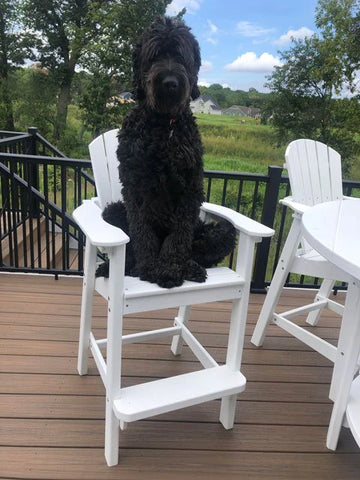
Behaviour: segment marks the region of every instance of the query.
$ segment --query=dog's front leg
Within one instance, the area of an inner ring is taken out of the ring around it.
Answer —
[[[157,267],[157,283],[161,286],[168,288],[181,285],[185,279],[200,282],[206,281],[206,270],[197,263],[191,259],[192,254],[193,232],[193,222],[188,218],[185,222],[183,218],[165,239],[160,250],[159,261]]]
[[[160,249],[160,241],[153,228],[145,215],[143,215],[137,205],[133,205],[129,206],[130,201],[128,204],[129,218],[129,230],[131,241],[133,245],[135,260],[136,265],[132,272],[132,276],[139,276],[142,280],[146,280],[152,282],[157,282],[155,270]]]

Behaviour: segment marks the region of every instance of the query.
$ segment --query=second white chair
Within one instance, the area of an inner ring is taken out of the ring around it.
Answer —
[[[281,203],[293,210],[293,221],[267,294],[258,320],[252,336],[251,341],[254,345],[259,346],[263,344],[267,327],[271,322],[277,325],[333,362],[336,356],[336,347],[292,321],[295,316],[308,313],[307,323],[313,326],[317,324],[322,311],[325,307],[335,312],[341,316],[343,312],[343,306],[329,298],[336,280],[346,282],[350,279],[346,274],[322,257],[302,238],[301,223],[302,214],[310,207],[319,203],[343,198],[341,166],[341,157],[336,151],[320,142],[306,139],[301,139],[292,142],[288,145],[285,155],[286,162],[284,166],[288,171],[292,195],[283,199]],[[287,278],[290,272],[324,279],[318,292],[313,302],[280,314],[276,312],[277,304]],[[339,379],[332,379],[329,397],[334,400]]]

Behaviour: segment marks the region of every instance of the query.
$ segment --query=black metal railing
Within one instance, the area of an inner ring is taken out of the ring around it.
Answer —
[[[71,215],[72,211],[85,199],[95,195],[94,181],[89,173],[92,167],[89,160],[69,159],[37,133],[36,128],[30,128],[27,134],[11,135],[7,132],[0,132],[0,271],[14,271],[65,274],[74,273],[81,274],[83,270],[83,237]]]
[[[0,271],[18,271],[61,274],[81,274],[83,270],[83,237],[71,215],[74,209],[85,199],[96,195],[90,160],[69,159],[37,133],[36,129],[30,128],[28,133],[0,132]],[[270,282],[277,263],[292,220],[291,212],[279,203],[280,199],[290,194],[289,179],[283,175],[282,167],[270,166],[267,174],[251,174],[216,171],[204,171],[206,201],[228,206],[274,229],[276,233],[272,239],[264,239],[257,247],[254,264],[252,282],[252,291],[263,292]],[[307,287],[318,287],[319,279],[291,274],[288,279],[286,286]],[[344,195],[360,197],[360,182],[343,181]],[[231,266],[234,259],[231,255],[227,260]]]

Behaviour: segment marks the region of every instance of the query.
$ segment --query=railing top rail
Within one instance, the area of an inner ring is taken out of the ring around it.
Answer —
[[[13,173],[4,165],[0,162],[0,169],[7,177],[12,178],[16,181],[16,183],[27,190],[30,188],[33,195],[43,204],[47,203],[47,204],[52,210],[65,217],[68,224],[76,228],[79,226],[77,224],[71,215],[66,212],[63,212],[54,202],[49,199],[46,199],[44,195],[31,185],[29,186],[27,182],[15,173]]]
[[[31,136],[27,133],[23,133],[16,136],[1,138],[0,139],[0,146],[5,145],[15,144],[20,142],[20,141],[28,138]]]
[[[209,170],[205,169],[204,172],[205,176],[209,178],[232,179],[237,180],[241,179],[246,180],[251,180],[253,181],[258,180],[267,182],[268,178],[268,174],[257,174],[251,173],[233,172],[227,171]]]
[[[37,155],[7,153],[0,153],[0,159],[13,159],[18,161],[25,160],[31,163],[37,164],[41,164],[62,165],[70,167],[74,167],[91,168],[91,161],[84,159],[72,159],[65,157],[53,157]]]
[[[43,145],[51,151],[58,157],[63,158],[69,158],[59,150],[38,133],[36,133],[36,139]]]
[[[23,135],[27,132],[17,132],[4,130],[0,130],[0,135],[4,135],[3,134],[10,136],[8,137],[12,137],[18,135]]]

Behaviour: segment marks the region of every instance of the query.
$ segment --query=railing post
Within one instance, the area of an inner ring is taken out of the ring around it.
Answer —
[[[269,179],[267,183],[265,192],[261,223],[273,229],[276,212],[283,168],[278,166],[268,166],[268,175]],[[266,292],[265,288],[266,272],[270,247],[271,238],[264,238],[258,246],[256,254],[253,274],[252,291],[261,292]]]
[[[28,181],[31,186],[38,190],[39,188],[39,173],[38,164],[34,163],[29,163],[28,168]],[[28,132],[30,136],[28,141],[27,148],[27,153],[31,155],[37,155],[37,127],[28,127]],[[37,218],[39,215],[39,204],[34,197],[29,205],[29,213],[33,218]]]

